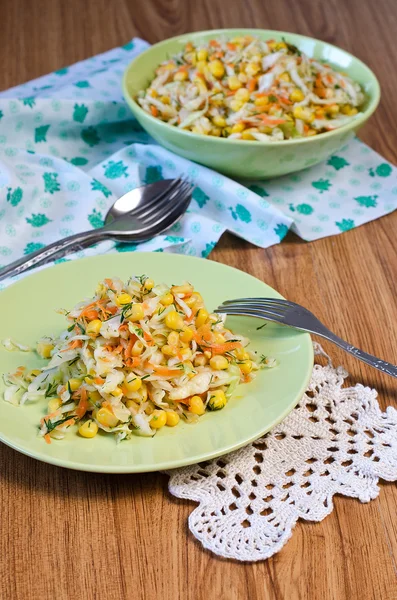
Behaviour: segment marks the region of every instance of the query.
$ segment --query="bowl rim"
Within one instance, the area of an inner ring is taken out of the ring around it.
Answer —
[[[381,90],[379,82],[375,74],[363,61],[344,49],[319,39],[291,32],[254,28],[227,28],[223,29],[203,30],[171,37],[154,44],[135,57],[125,68],[122,81],[122,89],[124,97],[133,112],[145,118],[165,131],[173,131],[187,139],[207,141],[211,143],[240,145],[244,147],[248,144],[252,146],[252,140],[233,139],[211,136],[206,136],[177,128],[152,116],[144,110],[140,106],[130,94],[127,85],[127,79],[136,61],[145,54],[149,54],[152,50],[173,41],[187,41],[208,34],[216,35],[244,33],[263,32],[270,35],[275,34],[282,36],[293,36],[302,40],[307,40],[317,42],[341,52],[364,68],[368,73],[369,77],[373,79],[374,90],[367,108],[354,119],[345,125],[330,131],[320,134],[320,137],[316,136],[275,141],[255,141],[255,147],[262,147],[287,146],[312,143],[319,139],[323,140],[351,131],[364,124],[375,111],[379,103],[381,95]]]

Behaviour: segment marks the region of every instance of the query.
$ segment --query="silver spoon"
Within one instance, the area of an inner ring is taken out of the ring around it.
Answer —
[[[170,227],[181,218],[186,211],[191,199],[191,184],[178,178],[177,180],[164,180],[132,190],[117,200],[107,213],[104,226],[100,228],[76,234],[53,243],[14,262],[0,270],[0,281],[8,277],[17,275],[33,267],[53,259],[55,255],[64,254],[96,243],[108,239],[124,242],[142,242],[152,238]]]

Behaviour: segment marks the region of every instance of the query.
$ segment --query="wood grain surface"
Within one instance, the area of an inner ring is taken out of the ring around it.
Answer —
[[[380,497],[366,505],[343,497],[336,498],[334,512],[321,523],[299,523],[286,547],[272,559],[254,565],[221,560],[206,552],[188,532],[187,517],[195,505],[172,497],[167,493],[167,477],[159,474],[116,476],[78,473],[42,464],[1,445],[0,503],[1,511],[0,561],[0,600],[60,599],[137,600],[143,599],[292,600],[391,600],[397,598],[396,560],[397,556],[396,484],[381,484]],[[122,44],[137,35],[152,42],[192,30],[237,26],[283,29],[317,37],[347,49],[369,64],[379,77],[383,94],[379,109],[360,135],[362,139],[390,160],[397,164],[397,147],[395,142],[397,82],[395,67],[395,41],[397,30],[397,5],[395,0],[244,0],[12,0],[1,0],[0,41],[0,86],[4,89]],[[397,364],[397,273],[396,242],[397,212],[388,216],[338,236],[306,244],[290,233],[283,243],[263,251],[227,234],[211,255],[211,259],[246,270],[276,288],[287,297],[310,307],[320,318],[343,337],[385,359]],[[351,379],[377,388],[382,407],[397,406],[396,382],[330,346],[326,346],[337,364],[344,364],[351,374]]]

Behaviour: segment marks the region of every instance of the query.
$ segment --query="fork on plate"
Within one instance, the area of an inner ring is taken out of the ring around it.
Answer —
[[[397,377],[397,366],[376,357],[350,344],[330,331],[312,312],[298,304],[279,298],[238,298],[240,299],[228,300],[215,310],[216,313],[223,313],[229,315],[255,317],[274,322],[312,333],[327,339],[367,364],[394,377]]]

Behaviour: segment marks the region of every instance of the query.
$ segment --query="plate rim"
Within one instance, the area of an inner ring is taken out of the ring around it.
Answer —
[[[227,448],[220,448],[214,452],[210,452],[172,461],[166,461],[144,467],[132,464],[126,465],[99,465],[77,462],[50,456],[34,450],[30,451],[6,436],[0,430],[0,442],[22,454],[36,460],[59,467],[84,472],[91,472],[109,474],[127,474],[153,472],[159,471],[166,472],[179,468],[218,458],[235,451],[252,443],[267,433],[285,419],[288,414],[296,407],[303,395],[311,378],[314,356],[313,344],[309,333],[302,332],[302,340],[305,340],[307,356],[307,369],[301,386],[283,412],[264,428],[260,428],[251,436],[232,445],[228,444]],[[109,255],[118,256],[117,251],[103,255],[99,254],[52,265],[39,271],[35,271],[21,279],[0,290],[0,295],[12,287],[18,286],[31,277],[34,277],[45,271],[52,270],[66,270],[78,262],[87,262]],[[240,269],[214,260],[177,254],[166,253],[167,259],[172,256],[171,260],[185,260],[195,262],[209,261],[229,270],[243,273],[250,278],[272,289],[278,296],[282,298],[281,294],[271,286],[260,279]],[[148,255],[152,256],[154,252],[139,252],[140,256]],[[122,254],[137,256],[135,252],[126,252]]]

